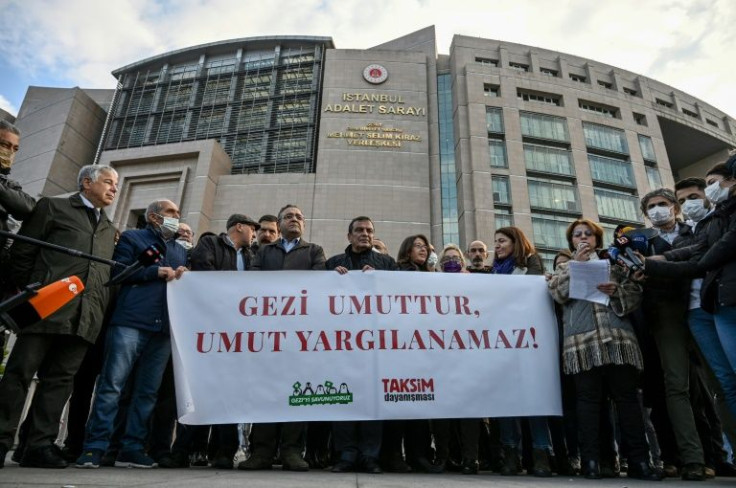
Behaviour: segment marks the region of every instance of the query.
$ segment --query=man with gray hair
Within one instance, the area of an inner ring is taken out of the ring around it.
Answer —
[[[16,286],[22,288],[31,283],[40,282],[45,285],[73,275],[79,277],[86,286],[81,295],[47,318],[23,328],[8,361],[5,373],[0,383],[0,467],[11,445],[28,389],[35,373],[39,379],[29,417],[26,448],[21,461],[22,467],[63,468],[67,465],[54,442],[58,435],[59,423],[64,406],[72,391],[72,381],[88,348],[97,338],[109,297],[109,289],[103,285],[110,277],[110,268],[87,260],[69,256],[16,240],[11,248],[12,277]],[[42,198],[20,229],[19,234],[109,259],[113,256],[115,230],[104,209],[112,203],[117,193],[118,176],[115,170],[106,166],[84,166],[79,173],[79,192],[68,197]]]
[[[187,254],[185,249],[175,241],[179,227],[179,209],[174,202],[167,200],[156,200],[149,205],[146,211],[147,227],[123,232],[115,249],[114,260],[127,265],[135,264],[139,256],[154,245],[165,250],[160,260],[123,279],[115,308],[110,320],[101,372],[97,383],[93,407],[87,425],[83,452],[76,462],[77,468],[99,468],[102,457],[109,446],[121,393],[129,378],[133,374],[131,398],[126,417],[126,424],[121,440],[121,449],[115,461],[116,467],[153,468],[158,464],[144,452],[149,421],[155,405],[165,368],[171,354],[167,295],[167,282],[180,278],[186,270]]]

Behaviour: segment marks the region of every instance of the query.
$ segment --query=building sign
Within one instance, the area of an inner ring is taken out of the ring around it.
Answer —
[[[370,83],[375,84],[380,84],[387,80],[388,76],[388,72],[386,68],[380,65],[376,64],[371,64],[366,67],[363,71],[363,75],[364,79]]]
[[[322,112],[358,113],[384,115],[396,115],[420,117],[426,116],[426,107],[414,106],[410,106],[406,104],[401,95],[378,93],[346,93],[342,94],[341,103],[328,103]]]
[[[348,127],[345,131],[328,133],[327,137],[345,139],[348,145],[353,146],[364,146],[394,148],[401,148],[403,143],[422,142],[422,137],[416,134],[407,133],[401,129],[385,126],[380,123],[370,123],[364,126],[354,127]]]

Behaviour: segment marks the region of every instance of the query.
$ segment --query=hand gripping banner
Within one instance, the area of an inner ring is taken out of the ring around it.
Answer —
[[[558,334],[553,305],[542,276],[394,272],[380,271],[339,273],[320,271],[280,271],[272,272],[190,272],[167,286],[179,420],[187,425],[283,421],[501,417],[561,415]]]

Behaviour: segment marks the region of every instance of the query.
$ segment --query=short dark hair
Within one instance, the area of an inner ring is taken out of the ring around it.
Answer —
[[[348,232],[349,234],[352,233],[354,224],[356,222],[366,221],[371,222],[372,226],[376,227],[375,226],[371,218],[366,216],[359,216],[352,219],[349,225]]]
[[[726,163],[719,163],[712,167],[706,174],[706,178],[711,175],[719,175],[724,177],[724,179],[730,179],[734,177],[732,170],[729,169]]]
[[[559,263],[558,262],[561,257],[565,257],[569,260],[567,261],[572,260],[572,254],[570,250],[568,249],[560,249],[555,256],[553,260],[553,271],[555,271]]]
[[[285,210],[289,208],[295,208],[301,211],[301,209],[295,204],[286,204],[279,210],[277,218],[279,222],[282,218],[282,215]]]
[[[700,189],[700,190],[704,190],[707,185],[704,178],[696,177],[691,177],[678,181],[675,185],[675,192],[676,192],[685,188],[696,187]]]
[[[598,223],[586,218],[580,218],[571,223],[566,230],[566,237],[570,250],[574,252],[575,248],[572,243],[573,229],[579,225],[584,225],[590,228],[596,239],[596,249],[601,248],[603,245],[604,230]]]
[[[262,216],[261,216],[258,221],[259,224],[263,222],[273,222],[277,223],[278,221],[278,217],[271,214],[266,214]]]

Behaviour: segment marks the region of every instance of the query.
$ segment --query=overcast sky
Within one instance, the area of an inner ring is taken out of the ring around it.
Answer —
[[[732,0],[470,0],[159,0],[0,0],[3,23],[0,33],[0,107],[16,115],[28,85],[94,88],[114,88],[115,82],[110,72],[129,63],[172,50],[218,40],[265,35],[304,35],[331,36],[337,48],[367,48],[435,24],[439,53],[448,54],[453,33],[532,45],[589,58],[641,74],[676,87],[736,117],[736,1]]]

